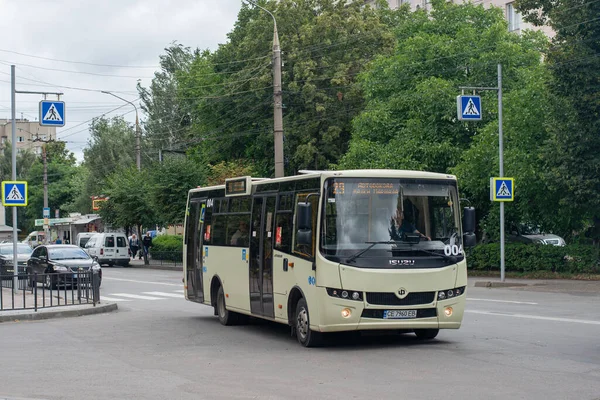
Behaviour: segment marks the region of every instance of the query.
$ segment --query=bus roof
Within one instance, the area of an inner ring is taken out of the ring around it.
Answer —
[[[359,169],[355,170],[325,170],[321,171],[311,170],[301,170],[299,175],[287,176],[279,178],[251,178],[252,185],[259,185],[268,183],[272,183],[306,179],[312,177],[321,177],[325,179],[332,177],[363,177],[386,178],[430,179],[457,180],[455,175],[430,172],[406,170],[382,169]],[[189,190],[191,192],[197,192],[201,191],[226,188],[224,184],[205,187],[200,187]]]

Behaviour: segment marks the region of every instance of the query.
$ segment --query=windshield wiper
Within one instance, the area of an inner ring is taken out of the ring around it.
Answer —
[[[354,262],[356,258],[360,257],[363,254],[378,244],[394,244],[397,242],[391,241],[376,241],[374,242],[366,242],[364,243],[369,244],[369,246],[362,250],[361,250],[353,255],[346,259],[346,262],[349,263]]]

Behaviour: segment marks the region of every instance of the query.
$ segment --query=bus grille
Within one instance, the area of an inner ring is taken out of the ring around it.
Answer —
[[[433,303],[435,296],[435,292],[414,292],[410,293],[403,299],[398,298],[395,293],[375,292],[367,292],[366,299],[369,304],[378,305],[386,305],[403,306],[427,304]]]

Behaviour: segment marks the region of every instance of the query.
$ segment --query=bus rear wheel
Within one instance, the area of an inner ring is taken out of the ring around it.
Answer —
[[[228,311],[226,307],[224,291],[222,286],[220,286],[217,295],[217,313],[219,320],[221,324],[226,326],[235,325],[238,321],[239,314]]]
[[[313,331],[310,328],[310,317],[307,304],[304,298],[301,298],[298,302],[296,307],[295,322],[295,329],[298,342],[305,347],[314,347],[320,345],[322,340],[322,333]]]
[[[418,339],[423,340],[429,340],[433,339],[438,335],[439,331],[439,329],[419,329],[414,331]]]

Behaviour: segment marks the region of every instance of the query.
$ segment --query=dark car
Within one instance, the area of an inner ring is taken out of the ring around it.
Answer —
[[[10,276],[13,275],[13,243],[0,243],[0,274],[3,279],[10,279]],[[25,268],[32,252],[32,248],[27,244],[21,243],[17,243],[17,250],[18,272],[21,273],[25,272]]]
[[[56,244],[54,245],[43,245],[36,247],[27,263],[27,271],[30,275],[30,282],[33,283],[33,273],[39,274],[38,282],[42,281],[47,288],[54,288],[60,285],[75,285],[79,282],[88,281],[89,275],[85,273],[91,270],[98,272],[99,284],[101,283],[102,275],[102,271],[100,265],[83,250],[79,246],[71,245]]]

